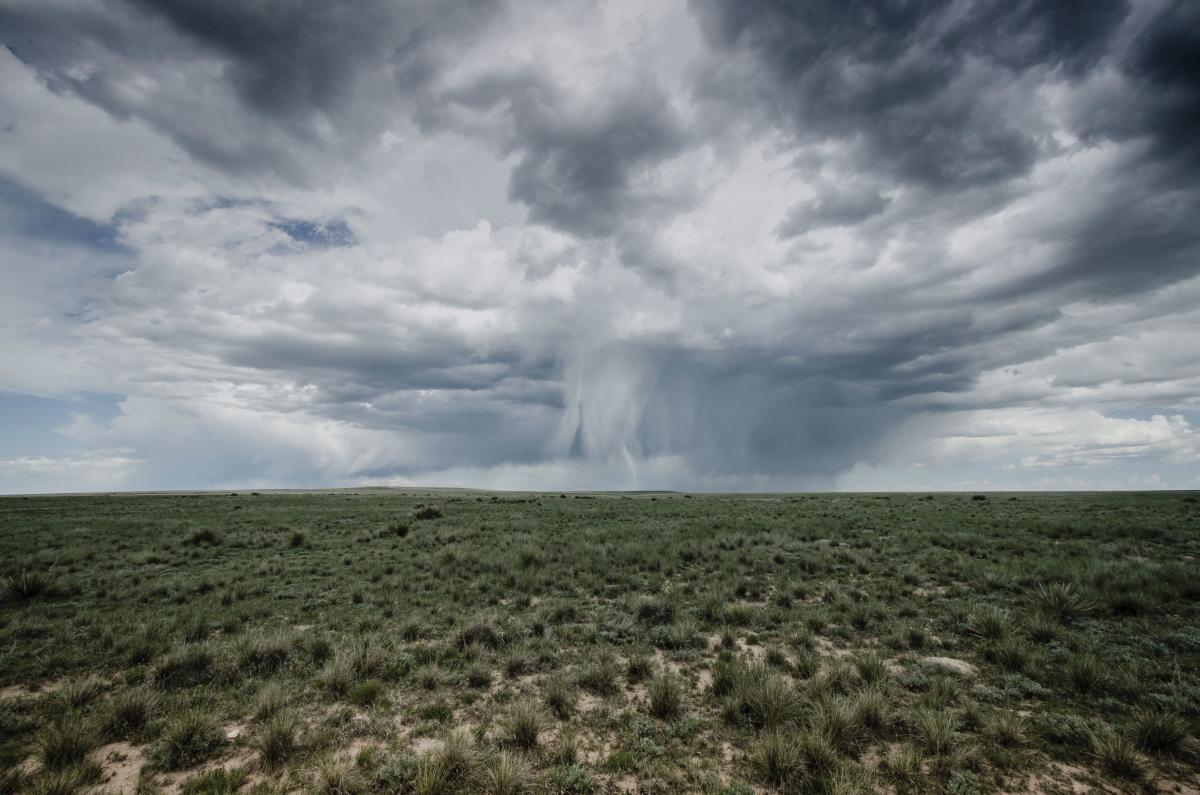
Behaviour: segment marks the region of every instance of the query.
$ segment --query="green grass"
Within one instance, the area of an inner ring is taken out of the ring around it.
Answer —
[[[59,771],[82,764],[89,753],[100,745],[100,736],[95,726],[85,717],[77,713],[69,713],[59,717],[44,727],[36,741],[36,758],[46,770]]]
[[[502,720],[502,738],[505,743],[513,747],[527,751],[536,747],[542,728],[543,719],[541,709],[535,702],[523,700],[511,706]]]
[[[283,764],[296,754],[299,748],[298,737],[300,722],[291,714],[284,712],[277,712],[259,727],[251,742],[263,766],[271,768],[276,768]]]
[[[1171,786],[1186,781],[1200,760],[1200,504],[1180,494],[868,495],[492,494],[461,491],[361,489],[355,491],[0,498],[0,791],[71,792],[100,784],[121,754],[142,765],[143,791],[179,786],[192,793],[251,792],[600,793],[634,785],[644,792],[898,792],[1018,792],[1035,774],[1063,791]]]
[[[649,708],[650,714],[662,720],[672,720],[680,716],[683,710],[684,686],[679,676],[671,673],[664,673],[653,678],[648,685]]]
[[[168,770],[177,770],[194,766],[215,756],[227,740],[214,714],[204,707],[192,707],[177,712],[167,721],[152,751],[152,757],[159,766]]]
[[[138,737],[146,730],[156,711],[157,700],[153,693],[141,688],[131,688],[115,695],[108,705],[103,718],[103,733],[108,740],[123,740]]]
[[[519,795],[530,791],[533,778],[529,765],[521,755],[501,750],[487,766],[483,781],[482,791],[488,795]]]

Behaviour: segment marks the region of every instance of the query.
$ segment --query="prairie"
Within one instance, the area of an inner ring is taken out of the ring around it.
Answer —
[[[348,491],[5,497],[0,507],[0,792],[508,793],[1195,792],[1200,788],[1200,507],[1194,494],[525,494],[440,490],[361,489]]]

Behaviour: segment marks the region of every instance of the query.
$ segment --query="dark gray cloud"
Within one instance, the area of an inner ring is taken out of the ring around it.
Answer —
[[[1091,3],[977,2],[730,3],[693,0],[709,41],[730,53],[749,57],[755,68],[747,72],[706,64],[703,86],[711,100],[754,110],[799,140],[831,140],[848,146],[862,158],[861,169],[895,185],[923,191],[907,218],[928,213],[939,197],[987,187],[1000,202],[1012,201],[1004,184],[1029,176],[1036,163],[1056,150],[1046,126],[1028,108],[1031,91],[1048,82],[1081,85],[1112,70],[1128,78],[1119,89],[1080,92],[1073,110],[1073,132],[1085,141],[1148,139],[1151,151],[1123,167],[1116,183],[1094,189],[1087,216],[1046,226],[1046,235],[1062,248],[1058,259],[1044,270],[1006,282],[996,293],[1009,298],[1057,289],[1109,300],[1193,276],[1200,253],[1192,226],[1200,193],[1191,174],[1200,157],[1193,138],[1200,125],[1200,16],[1194,3],[1168,2],[1139,17],[1123,37],[1116,34],[1132,16],[1125,0]],[[795,207],[778,228],[785,238],[832,226],[859,225],[888,206],[881,194],[827,185],[815,200]],[[766,79],[766,88],[755,89],[753,82]]]
[[[1177,0],[1163,7],[1138,36],[1124,64],[1125,70],[1136,81],[1133,90],[1140,98],[1141,104],[1124,124],[1117,123],[1117,131],[1144,132],[1154,137],[1156,156],[1171,163],[1172,168],[1183,167],[1192,173],[1181,178],[1189,179],[1200,165],[1200,148],[1196,144],[1196,131],[1200,126],[1200,7],[1185,0]]]
[[[222,55],[227,62],[226,78],[234,85],[243,102],[251,108],[280,117],[306,116],[316,112],[330,114],[346,108],[355,94],[355,84],[365,71],[384,71],[394,79],[402,95],[423,92],[441,67],[441,48],[456,37],[477,31],[486,25],[503,5],[492,0],[419,0],[316,4],[295,0],[274,0],[254,3],[189,0],[127,0],[167,20],[177,30]]]
[[[246,3],[185,0],[97,0],[88,3],[18,2],[0,8],[0,41],[21,59],[35,67],[52,88],[82,97],[120,118],[141,118],[167,134],[194,157],[218,168],[240,172],[266,172],[309,185],[314,171],[297,149],[311,149],[310,157],[328,151],[354,150],[386,123],[392,108],[418,105],[438,75],[456,40],[477,32],[503,10],[501,2],[416,0],[318,4],[287,0]]]
[[[439,97],[447,104],[425,119],[430,126],[472,129],[457,111],[465,108],[471,119],[499,108],[507,119],[500,129],[485,130],[505,150],[519,154],[509,180],[509,196],[528,206],[531,220],[587,236],[613,235],[629,219],[643,218],[671,201],[649,185],[634,185],[639,173],[683,151],[690,141],[682,119],[652,75],[634,82],[616,85],[597,96],[571,97],[542,72],[528,70],[488,76],[454,88]]]
[[[883,212],[890,203],[890,198],[872,189],[854,191],[833,189],[824,191],[813,201],[793,207],[778,228],[778,233],[783,237],[792,237],[816,229],[831,227],[853,226]]]
[[[632,195],[631,183],[639,169],[680,152],[686,140],[681,123],[672,112],[669,99],[650,82],[621,93],[599,107],[589,108],[573,118],[537,101],[527,103],[518,99],[512,105],[519,145],[523,153],[511,177],[510,195],[529,206],[532,218],[570,231],[591,235],[612,234],[622,219],[651,211],[658,198],[651,189],[642,195]]]
[[[1194,220],[1200,217],[1200,190],[1191,185],[1180,185],[1176,174],[1143,165],[1125,177],[1121,192],[1111,195],[1080,222],[1045,231],[1062,242],[1062,251],[1051,267],[1006,284],[996,297],[1009,298],[1020,295],[1055,293],[1068,296],[1088,296],[1104,300],[1121,299],[1194,276],[1200,268],[1200,229]],[[1149,173],[1135,173],[1149,167]]]
[[[1106,44],[1127,11],[1123,0],[1086,3],[990,2],[897,2],[893,0],[795,3],[758,0],[743,3],[697,0],[693,3],[710,41],[723,49],[750,53],[762,70],[731,82],[718,62],[710,68],[707,91],[737,105],[758,93],[778,122],[797,136],[853,140],[873,167],[901,180],[947,191],[1007,180],[1027,173],[1035,162],[1040,144],[1038,131],[1024,129],[1004,91],[1019,73],[1038,67],[1058,70],[1075,78],[1104,54]],[[746,82],[765,79],[769,83],[764,90]]]

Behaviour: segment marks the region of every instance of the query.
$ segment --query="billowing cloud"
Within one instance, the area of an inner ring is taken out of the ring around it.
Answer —
[[[0,446],[0,489],[17,490],[431,483],[541,488],[654,487],[726,489],[1197,486],[1200,376],[1200,179],[1192,136],[1200,103],[1194,3],[1110,0],[1079,6],[1030,2],[567,2],[192,2],[13,0],[0,6],[0,235],[4,243],[0,368],[10,440]]]

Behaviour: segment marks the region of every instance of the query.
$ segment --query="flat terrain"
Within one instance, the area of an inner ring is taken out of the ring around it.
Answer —
[[[0,792],[648,792],[1198,792],[1200,784],[1200,505],[1193,494],[858,495],[494,494],[459,491],[351,491],[0,498]]]

